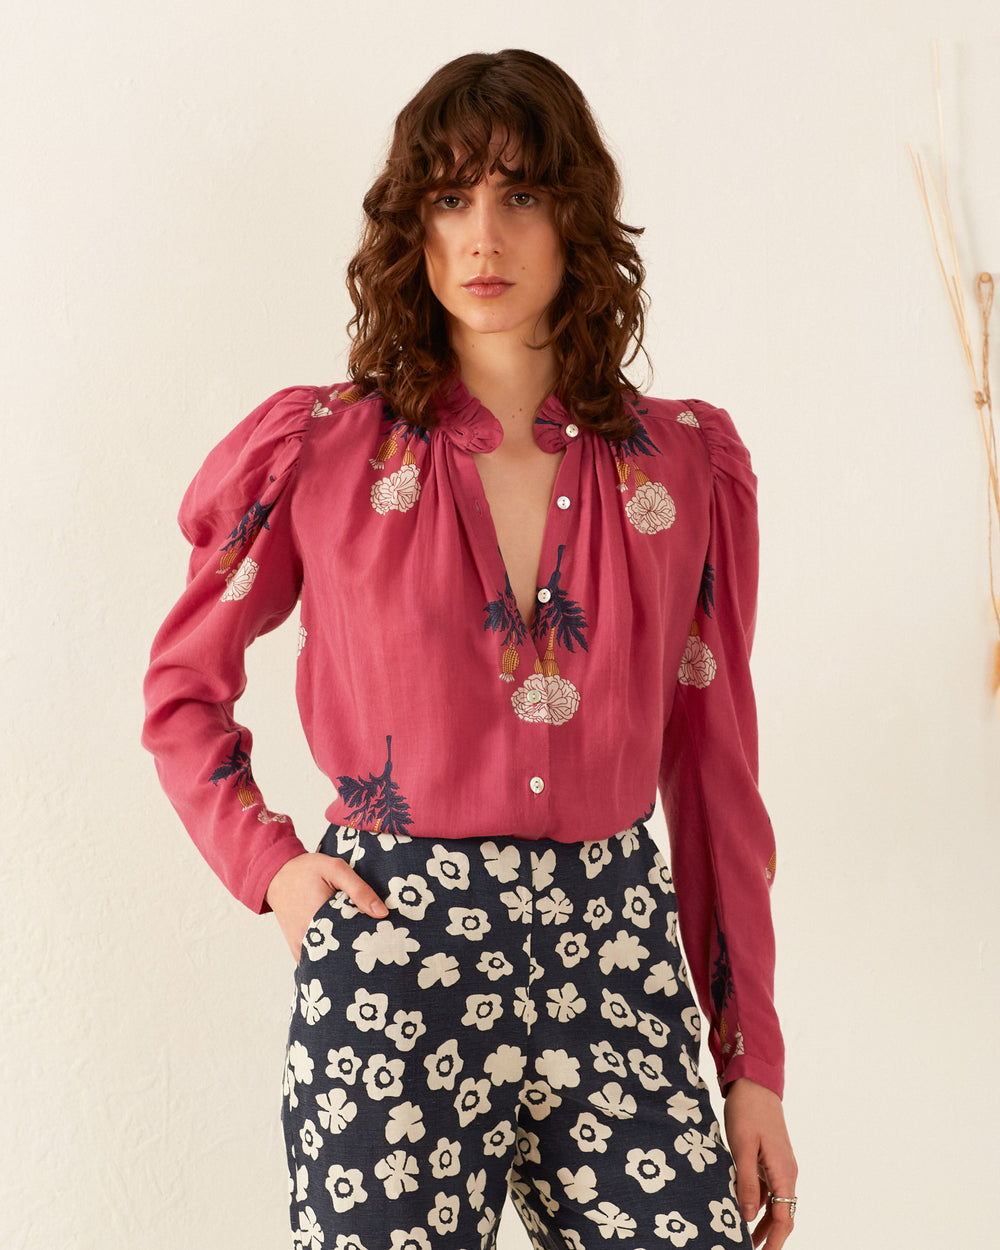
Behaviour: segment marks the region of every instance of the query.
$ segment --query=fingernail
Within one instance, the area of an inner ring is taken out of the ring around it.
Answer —
[[[744,1218],[748,1221],[754,1217],[756,1213],[756,1209],[752,1203],[745,1203],[741,1208],[741,1212]]]
[[[388,909],[382,901],[376,900],[370,904],[369,911],[372,916],[381,918],[388,915]]]

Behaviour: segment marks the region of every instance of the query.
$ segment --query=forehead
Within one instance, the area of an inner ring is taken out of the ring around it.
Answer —
[[[464,185],[474,185],[484,181],[488,183],[522,180],[525,174],[523,145],[520,138],[505,129],[494,129],[488,142],[476,142],[457,134],[449,136],[446,152],[441,152],[436,163],[435,180]]]

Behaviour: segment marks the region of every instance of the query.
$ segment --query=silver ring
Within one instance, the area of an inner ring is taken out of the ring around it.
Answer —
[[[796,1196],[790,1197],[779,1197],[770,1192],[768,1196],[771,1203],[784,1203],[789,1205],[789,1216],[794,1219],[798,1200]]]

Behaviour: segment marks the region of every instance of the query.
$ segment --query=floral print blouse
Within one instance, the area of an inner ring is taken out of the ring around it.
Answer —
[[[378,391],[363,397],[353,386],[288,388],[263,403],[213,449],[183,498],[179,523],[193,547],[187,588],[156,636],[146,683],[145,745],[154,753],[161,782],[202,854],[237,898],[261,912],[273,873],[304,849],[288,817],[270,809],[252,777],[250,731],[234,719],[234,705],[245,687],[245,647],[300,608],[297,698],[314,757],[337,791],[325,815],[332,823],[417,837],[547,838],[567,842],[602,839],[649,818],[659,783],[667,820],[682,936],[724,1084],[745,1075],[781,1093],[783,1046],[772,999],[774,950],[768,893],[776,868],[771,827],[758,791],[756,714],[749,670],[758,571],[755,484],[749,458],[727,414],[702,402],[643,398],[633,405],[638,424],[632,438],[614,443],[578,426],[555,396],[543,403],[533,431],[544,452],[563,453],[546,520],[532,625],[526,626],[512,593],[473,453],[491,452],[503,438],[500,424],[454,375],[438,394],[438,426],[413,429],[397,418]]]

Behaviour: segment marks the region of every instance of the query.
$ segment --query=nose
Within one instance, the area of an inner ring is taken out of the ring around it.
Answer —
[[[491,197],[482,197],[473,209],[472,251],[476,255],[498,255],[502,250],[502,236],[501,225],[497,208]]]

